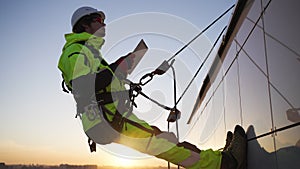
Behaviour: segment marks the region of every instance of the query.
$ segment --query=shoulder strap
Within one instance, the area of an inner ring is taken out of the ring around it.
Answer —
[[[100,56],[100,52],[96,49],[90,45],[89,45],[85,43],[87,41],[78,41],[80,42],[75,42],[81,44],[85,46],[93,53],[94,57],[99,59],[100,60],[102,65],[108,66],[109,64]]]
[[[63,92],[70,93],[71,92],[72,93],[72,89],[67,86],[65,82],[64,78],[62,73],[62,78],[63,78],[62,83],[61,82],[62,90],[63,90]],[[66,87],[65,87],[66,86]],[[67,87],[67,88],[66,87]]]
[[[63,74],[62,75],[63,81],[62,79],[61,85],[63,92],[69,93],[71,92],[72,94],[72,89],[67,86],[64,79]],[[69,53],[68,58],[69,58],[76,54],[82,54],[84,57],[84,64],[87,65],[89,64],[88,59],[86,55],[87,54],[85,54],[81,52],[74,52],[70,54]],[[85,41],[77,41],[79,42],[75,42],[82,45],[85,45]]]

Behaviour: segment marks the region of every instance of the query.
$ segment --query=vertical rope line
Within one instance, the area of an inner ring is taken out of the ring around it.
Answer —
[[[225,87],[225,82],[223,82],[223,110],[224,120],[224,124],[225,128],[224,126],[225,132],[226,133],[227,132],[227,128],[226,125],[227,127],[226,122],[226,106],[224,105],[226,105],[225,101],[226,103],[226,99],[225,90],[226,92]]]
[[[170,122],[167,123],[168,132],[170,132]],[[168,160],[168,169],[170,169],[170,162]]]
[[[241,91],[240,76],[240,70],[239,59],[239,55],[236,60],[237,66],[237,71],[238,89],[239,101],[240,115],[241,125],[243,125],[243,118],[242,113],[243,115],[242,106],[242,102]],[[236,52],[238,52],[238,46],[236,42]]]
[[[176,113],[177,109],[177,102],[176,104],[177,96],[177,91],[176,87],[177,89],[176,85],[177,87],[176,76],[175,69],[171,64],[171,68],[173,73],[173,86],[174,92],[173,90],[174,94],[174,108]],[[176,125],[177,140],[179,143],[179,127],[178,120],[178,116],[179,115],[175,114],[176,115],[175,119],[176,117],[176,123],[175,121]],[[179,169],[180,167],[178,164],[177,167]],[[172,62],[176,61],[175,60],[174,58]]]
[[[266,68],[267,82],[269,101],[269,105],[271,116],[272,131],[276,130],[276,127],[274,123],[274,119],[272,101],[271,88],[270,83],[270,79],[269,64],[266,42],[266,33],[265,28],[264,15],[263,4],[262,0],[261,1],[261,6],[262,14],[261,18],[262,22],[262,29],[263,33],[264,49],[265,60]],[[275,151],[275,153],[277,149],[275,136],[276,135],[272,134],[274,146]],[[278,161],[276,152],[275,155],[276,161]]]
[[[274,129],[273,115],[272,100],[271,96],[270,81],[269,67],[268,62],[269,62],[268,60],[268,56],[266,44],[265,30],[264,19],[264,14],[263,14],[261,18],[262,22],[263,39],[264,47],[264,52],[266,68],[266,77],[268,85],[268,89],[269,103],[271,116],[272,128]],[[261,8],[263,9],[263,7],[262,0],[261,1]],[[263,11],[261,12],[263,13],[265,12]]]
[[[224,127],[225,125],[224,129],[225,131],[223,132],[227,133],[227,129],[226,118],[226,105],[225,107],[226,103],[225,104],[226,100],[226,96],[225,92],[226,94],[225,85],[227,83],[223,82],[223,108],[224,122]],[[224,80],[225,82],[224,71],[222,68],[222,74],[223,72],[222,77],[224,77]]]
[[[177,93],[176,86],[177,81],[176,83],[176,77],[175,70],[173,66],[171,66],[173,74],[174,84],[174,107],[175,111],[177,110],[177,106],[176,99],[177,101],[177,96],[176,91]],[[176,128],[177,138],[179,142],[179,132],[178,117],[176,113]]]

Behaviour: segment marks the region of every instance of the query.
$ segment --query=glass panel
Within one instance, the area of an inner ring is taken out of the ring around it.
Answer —
[[[276,140],[277,151],[276,151],[278,163],[278,168],[281,169],[298,169],[300,165],[300,126],[294,128],[280,132],[277,133]]]
[[[233,41],[229,49],[225,58],[223,62],[222,68],[223,70],[227,70],[229,67],[231,63],[236,55],[237,50],[237,46],[235,42],[236,41]]]
[[[264,44],[263,30],[260,28],[256,26],[248,40],[245,45],[243,49],[246,54],[259,66],[259,68],[266,72],[266,66]],[[253,64],[252,62],[251,64]]]
[[[299,20],[300,12],[299,8],[300,4],[300,1],[290,0],[287,0],[283,1],[272,1],[266,13],[265,14],[265,22],[266,32],[276,39],[290,48],[299,54],[300,52],[300,40],[299,42],[300,36],[300,32],[299,34],[300,27]]]
[[[210,148],[211,144],[211,142],[210,144],[212,138],[211,128],[209,127],[211,122],[209,121],[210,117],[209,117],[211,113],[212,102],[210,102],[207,104],[207,108],[202,113],[198,121],[197,121],[199,125],[200,122],[199,128],[197,128],[199,134],[197,135],[199,136],[197,141],[200,146],[206,148],[204,149]]]
[[[276,164],[276,155],[274,150],[273,137],[269,136],[268,136],[257,139],[248,142],[248,169],[277,169]],[[247,131],[248,138],[253,138],[257,136],[256,131],[256,127],[250,126]]]
[[[254,25],[255,24],[247,19],[245,19],[238,33],[237,34],[236,38],[235,38],[238,42],[238,43],[242,45],[250,32]],[[254,22],[256,21],[255,19]]]
[[[229,71],[225,79],[225,115],[226,129],[232,131],[234,128],[236,124],[241,124],[240,104],[239,93],[238,71],[237,62],[235,62]]]
[[[254,125],[258,134],[261,134],[270,131],[272,125],[270,109],[267,80],[263,75],[251,61],[247,57],[244,52],[240,52],[239,63],[240,67],[241,91],[242,112],[243,124],[245,126]]]
[[[261,0],[264,8],[268,3],[269,1],[273,1],[271,0]],[[271,2],[274,3],[276,1]]]
[[[273,39],[267,38],[267,47],[269,64],[270,76],[270,80],[272,83],[276,88],[293,106],[297,108],[300,107],[300,89],[299,91],[300,78],[299,73],[300,75],[300,63],[297,59],[297,56],[292,52],[275,41]]]
[[[224,87],[224,83],[221,83],[218,88],[214,94],[214,97],[212,101],[213,103],[212,107],[212,111],[210,112],[212,117],[212,121],[210,121],[210,122],[213,127],[213,136],[214,141],[213,145],[215,145],[211,148],[215,149],[219,149],[223,147],[225,142],[224,142],[226,138],[225,132],[224,117],[224,92],[225,88]],[[217,86],[217,83],[215,83],[214,88],[218,87]],[[224,73],[220,73],[221,76]]]
[[[217,123],[216,119],[221,119],[220,118],[222,114],[222,111],[217,111],[220,109],[220,105],[219,105],[214,101],[215,97],[212,101],[211,99],[212,106],[212,110],[210,111],[205,112],[206,114],[207,120],[206,118],[206,123],[203,127],[203,131],[200,137],[200,141],[204,140],[211,139],[216,129],[219,122],[219,120],[218,121]],[[215,142],[210,142],[211,145],[215,144]],[[201,121],[199,122],[204,122],[202,121]],[[212,141],[214,141],[213,139]]]
[[[249,12],[247,16],[247,18],[251,19],[252,21],[256,22],[257,20],[260,16],[262,10],[261,7],[261,1],[259,0],[254,0],[253,4],[250,11]],[[259,25],[262,26],[262,24],[260,21]]]
[[[272,103],[273,111],[274,125],[278,128],[284,127],[300,121],[300,113],[299,115],[300,110],[299,107],[300,109],[299,103],[295,109],[291,108],[290,106],[277,91],[272,88],[271,92],[272,96]],[[300,134],[300,131],[299,132]]]
[[[214,137],[215,143],[213,147],[212,145],[212,149],[217,150],[223,148],[224,148],[226,141],[226,132],[224,122],[224,116],[221,117],[223,118],[221,118],[219,123],[218,123],[216,131],[215,129]]]
[[[203,123],[201,124],[203,125],[199,126],[200,134],[199,144],[203,147],[204,146],[209,146],[209,148],[217,149],[222,148],[224,143],[223,140],[225,140],[224,116],[224,90],[223,85],[221,84],[214,94],[214,97],[209,101],[208,105],[205,110],[200,117],[198,121],[198,123]],[[215,88],[214,86],[212,89]],[[215,133],[220,133],[218,134]]]

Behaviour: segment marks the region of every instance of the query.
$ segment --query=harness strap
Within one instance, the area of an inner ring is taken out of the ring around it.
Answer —
[[[87,55],[85,53],[79,52],[75,52],[71,53],[69,56],[68,54],[68,58],[69,58],[76,54],[80,54],[84,56],[84,64],[88,66],[90,66]]]
[[[64,81],[63,79],[61,84],[63,92],[70,93],[71,91],[70,90],[65,88],[66,84],[65,83],[65,79]]]
[[[124,117],[123,117],[117,110],[115,114],[113,113],[104,106],[101,106],[101,107],[103,110],[104,114],[104,118],[111,124],[117,124],[122,126],[116,126],[112,125],[113,128],[120,132],[122,132],[121,131],[123,127],[124,123],[128,123],[149,133],[155,135],[158,133],[154,131],[156,130],[149,129],[136,122]],[[111,123],[108,119],[106,113],[110,115],[114,116],[113,120]]]
[[[109,65],[104,59],[100,57],[100,52],[92,47],[92,46],[86,44],[86,41],[79,41],[74,43],[80,44],[87,47],[93,54],[96,58],[100,59],[102,65],[108,66]],[[84,63],[85,65],[90,66],[88,59],[88,58],[85,53],[79,52],[74,52],[69,55],[68,54],[68,58],[69,58],[76,54],[80,54],[84,56]],[[61,84],[63,92],[69,93],[72,92],[72,89],[67,86],[65,82],[64,77]],[[66,85],[67,89],[65,87]]]
[[[94,57],[98,58],[99,60],[100,58],[101,64],[102,64],[106,66],[110,65],[100,56],[100,52],[92,46],[87,44],[86,45],[86,41],[77,41],[79,42],[75,42],[85,46],[93,53]]]
[[[71,92],[72,94],[72,89],[67,86],[64,79],[63,74],[62,75],[62,80],[63,78],[61,85],[63,92],[70,93]]]
[[[123,90],[125,91],[108,92],[106,91],[102,93],[97,93],[96,95],[96,99],[98,102],[98,104],[103,105],[114,102],[114,98],[119,98],[121,100],[120,98],[125,99],[127,99],[128,101],[129,97],[128,98],[129,91],[127,90]]]

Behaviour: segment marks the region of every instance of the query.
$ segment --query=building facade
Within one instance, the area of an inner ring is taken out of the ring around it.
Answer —
[[[238,13],[236,8],[229,25],[233,25],[233,27],[229,26],[225,37],[225,41],[220,45],[219,54],[216,58],[217,61],[215,66],[213,65],[207,76],[208,81],[204,81],[192,114],[188,123],[192,126],[189,134],[191,140],[203,149],[210,148],[218,149],[223,147],[225,143],[226,132],[233,129],[236,124],[243,126],[247,130],[248,142],[248,169],[294,169],[299,168],[300,164],[300,31],[300,25],[298,17],[300,14],[300,2],[296,0],[287,0],[283,1],[279,0],[241,0],[237,3],[245,3]]]

